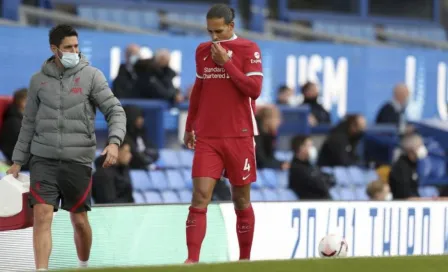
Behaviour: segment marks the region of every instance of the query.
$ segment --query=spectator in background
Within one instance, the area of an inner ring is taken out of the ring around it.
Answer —
[[[281,105],[285,105],[296,106],[299,104],[299,100],[297,98],[294,94],[294,90],[291,88],[285,85],[284,85],[280,87],[277,92],[277,104]]]
[[[330,188],[336,184],[332,176],[322,173],[319,168],[314,166],[317,158],[317,152],[310,137],[306,136],[297,136],[292,139],[291,147],[294,155],[289,173],[289,188],[295,192],[300,199],[307,199],[311,200],[320,199],[331,199],[329,192]]]
[[[281,113],[276,106],[270,105],[259,109],[257,113],[257,120],[259,131],[259,135],[255,136],[256,148],[257,168],[264,168],[288,169],[291,163],[277,160],[274,155],[276,148],[276,142],[277,132],[279,127],[281,123]]]
[[[319,92],[318,87],[315,83],[308,82],[302,86],[302,92],[304,99],[302,105],[307,105],[310,107],[310,111],[309,122],[310,126],[315,126],[321,124],[331,124],[331,119],[330,115],[318,101],[318,96]]]
[[[126,137],[119,149],[117,164],[107,168],[103,168],[102,165],[105,159],[105,156],[98,157],[95,162],[96,168],[97,169],[92,178],[92,196],[96,204],[103,204],[132,203],[134,202],[133,195],[133,191],[129,169],[129,164],[132,158],[130,142]]]
[[[21,127],[23,115],[26,103],[27,97],[27,90],[25,87],[14,92],[12,105],[11,103],[5,113],[3,119],[3,125],[0,134],[0,148],[7,160],[7,164],[12,164],[12,156],[14,148],[18,139]],[[22,170],[27,171],[28,166],[26,165],[24,170],[24,166],[22,166]]]
[[[366,189],[366,193],[370,200],[379,201],[389,201],[393,200],[393,196],[390,190],[390,185],[380,180],[378,180],[372,182],[368,184]]]
[[[417,162],[427,157],[428,153],[421,136],[413,134],[405,136],[402,141],[401,144],[402,153],[398,160],[393,163],[391,171],[389,175],[389,183],[394,199],[412,199],[419,198],[418,188],[419,180],[418,182]]]
[[[137,78],[137,74],[135,73],[134,66],[139,59],[140,51],[140,47],[135,44],[131,44],[126,48],[125,59],[125,63],[120,65],[119,71],[117,76],[113,82],[112,86],[112,90],[116,97],[120,99],[125,98],[138,98],[133,93],[133,89]]]
[[[406,119],[405,115],[406,107],[408,102],[409,94],[409,90],[405,84],[400,83],[395,86],[393,92],[393,99],[382,106],[376,118],[376,124],[389,124],[396,125],[399,130],[400,135],[401,134],[413,133],[413,126],[406,126]]]
[[[349,166],[359,164],[359,157],[357,154],[358,143],[363,136],[366,128],[366,119],[360,115],[354,114],[352,115],[347,115],[345,119],[339,123],[336,127],[331,130],[329,135],[324,142],[320,151],[318,163],[319,166]]]
[[[124,107],[126,115],[127,121],[126,126],[127,132],[126,137],[128,138],[129,144],[131,148],[132,158],[130,162],[130,169],[148,169],[148,166],[158,160],[159,154],[158,150],[151,142],[146,134],[146,130],[144,126],[144,119],[143,112],[138,106],[128,105]]]

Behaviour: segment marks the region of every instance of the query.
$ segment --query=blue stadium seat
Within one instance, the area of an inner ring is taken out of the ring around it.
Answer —
[[[299,199],[295,193],[292,190],[288,189],[279,189],[278,188],[277,193],[279,197],[279,200],[284,201],[295,201]]]
[[[347,186],[352,183],[352,182],[348,173],[347,168],[343,167],[336,167],[335,166],[333,175],[334,174],[336,181],[337,184],[343,186]]]
[[[138,190],[145,191],[151,189],[152,189],[152,184],[150,180],[147,172],[143,170],[131,170],[130,173],[132,185],[134,190]]]
[[[157,192],[153,191],[148,191],[144,193],[144,198],[145,196],[146,203],[153,203],[151,204],[162,203],[163,201],[161,195]]]
[[[356,197],[353,190],[349,188],[341,188],[340,191],[340,199],[346,201],[356,200]]]
[[[145,203],[145,199],[141,193],[139,192],[134,191],[133,194],[134,201],[136,204],[140,204]]]
[[[255,183],[254,181],[251,185],[252,188],[259,189],[264,187],[265,186],[263,177],[260,172],[261,171],[257,171],[257,179]]]
[[[178,168],[181,166],[179,158],[177,153],[175,150],[167,149],[161,149],[160,152],[160,156],[159,160],[161,164],[161,167],[174,168]]]
[[[352,166],[347,168],[348,174],[350,177],[351,182],[356,185],[361,185],[366,184],[365,176],[365,172],[359,167]]]
[[[320,170],[324,173],[328,174],[332,174],[334,173],[334,169],[332,167],[324,166],[325,167],[321,167]]]
[[[269,169],[265,168],[267,169],[262,169],[258,172],[263,176],[262,178],[265,186],[271,188],[276,188],[278,187],[278,183],[276,174],[274,169]]]
[[[365,179],[367,184],[371,182],[379,179],[378,172],[377,174],[376,170],[372,169],[367,169],[365,172]]]
[[[331,188],[329,192],[332,199],[332,200],[336,200],[337,201],[341,199],[339,191],[339,189],[334,187],[332,188]]]
[[[77,12],[78,16],[79,16],[85,19],[90,20],[95,20],[95,17],[94,12],[92,7],[86,6],[78,6],[77,8]]]
[[[274,155],[276,159],[280,160],[281,161],[291,161],[293,156],[292,152],[290,151],[283,151],[277,150]]]
[[[152,29],[159,29],[159,20],[160,22],[159,15],[154,11],[144,11],[146,12],[142,12],[142,21],[141,25],[143,28]]]
[[[192,198],[192,191],[190,190],[182,190],[178,192],[179,194],[179,198],[181,203],[190,203]]]
[[[150,179],[154,189],[159,190],[161,191],[166,190],[169,188],[167,178],[164,172],[159,170],[154,170],[156,171],[150,171],[149,174]]]
[[[287,170],[277,170],[276,172],[278,184],[279,189],[280,188],[287,188],[289,184],[289,174]]]
[[[276,190],[265,188],[267,189],[262,189],[261,191],[264,197],[264,200],[267,201],[278,201],[279,199],[279,197],[276,191]]]
[[[252,189],[251,192],[251,201],[256,202],[264,201],[264,199],[263,195],[260,190],[254,189]]]
[[[186,185],[185,180],[182,174],[179,170],[168,170],[167,169],[166,174],[168,180],[169,188],[175,190],[181,190],[186,188]]]
[[[431,186],[421,186],[423,187],[419,187],[418,192],[419,190],[419,195],[422,197],[435,197],[439,196],[439,189],[438,191],[437,187]]]
[[[184,181],[186,185],[187,188],[192,189],[193,186],[192,181],[192,174],[191,169],[183,169],[182,171],[181,169],[182,176],[183,174]]]
[[[446,162],[444,158],[442,157],[435,156],[431,156],[430,158],[431,166],[431,174],[432,178],[439,179],[441,179],[445,177],[446,175]]]
[[[366,187],[357,187],[355,190],[355,200],[364,201],[365,201],[369,200],[369,196],[368,198],[366,191]]]
[[[5,158],[4,154],[0,151],[0,161],[5,161],[6,158]]]
[[[180,163],[182,167],[184,167],[191,168],[194,156],[194,152],[190,150],[181,150],[179,153],[180,159]]]
[[[173,191],[169,190],[165,190],[167,191],[162,191],[161,194],[163,203],[180,203],[180,199],[177,193]]]

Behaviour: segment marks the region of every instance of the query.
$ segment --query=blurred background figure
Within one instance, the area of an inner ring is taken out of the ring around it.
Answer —
[[[130,203],[134,203],[133,194],[133,189],[131,181],[129,164],[132,158],[131,147],[129,139],[125,139],[119,149],[117,164],[107,168],[102,167],[105,157],[103,156],[97,158],[95,162],[96,170],[92,178],[92,196],[96,204],[109,204]]]
[[[331,130],[320,151],[318,163],[319,166],[351,166],[360,163],[360,158],[357,152],[358,145],[365,132],[366,126],[366,119],[361,115],[354,114],[352,115],[347,115],[345,119],[340,122],[336,127]]]
[[[140,46],[136,44],[131,44],[126,48],[125,55],[125,62],[121,64],[117,76],[113,82],[112,86],[112,90],[115,96],[120,99],[127,98],[136,98],[132,92],[137,78],[137,75],[134,69],[134,65],[136,64],[140,57]]]
[[[368,184],[366,189],[366,193],[370,200],[377,201],[389,201],[393,200],[393,196],[390,190],[390,188],[389,184],[384,182],[380,180],[376,180]]]
[[[329,191],[335,184],[334,178],[331,176],[322,172],[315,165],[317,158],[317,151],[310,137],[306,136],[297,136],[292,139],[291,148],[294,155],[289,172],[289,188],[295,192],[302,199],[308,200],[319,199],[331,199]]]
[[[22,122],[23,115],[26,104],[27,96],[27,90],[25,87],[14,92],[13,97],[13,102],[9,106],[6,111],[3,117],[3,123],[2,127],[0,131],[0,149],[3,153],[7,160],[7,164],[13,164],[11,160],[14,148],[18,139]],[[26,172],[28,168],[28,165],[22,166],[22,168]]]
[[[330,115],[318,101],[318,97],[319,93],[318,86],[314,83],[308,82],[303,85],[301,89],[303,96],[303,101],[302,105],[308,105],[310,108],[310,115],[308,119],[310,126],[315,126],[321,124],[331,124],[331,119]]]
[[[291,88],[285,85],[281,85],[283,86],[280,86],[277,92],[277,104],[282,105],[284,105],[297,106],[299,101],[295,95],[294,94],[294,90]]]
[[[257,115],[256,117],[259,131],[259,135],[255,136],[256,148],[257,167],[262,168],[289,169],[290,163],[286,161],[281,161],[275,158],[274,153],[276,146],[277,135],[278,129],[281,124],[282,120],[281,114],[277,107],[273,105],[268,105],[270,106],[265,106],[257,111]]]

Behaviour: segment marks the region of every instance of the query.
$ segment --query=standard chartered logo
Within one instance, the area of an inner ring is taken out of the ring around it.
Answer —
[[[337,106],[337,113],[339,117],[343,117],[347,111],[348,72],[349,70],[349,66],[347,58],[343,57],[336,58],[330,57],[325,57],[316,54],[311,56],[299,55],[301,56],[289,55],[286,60],[286,82],[288,86],[294,89],[303,85],[308,81],[316,82],[320,86],[322,103],[326,110],[331,111],[333,106]]]

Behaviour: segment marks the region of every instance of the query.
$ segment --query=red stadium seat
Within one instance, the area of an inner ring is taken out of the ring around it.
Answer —
[[[3,123],[3,121],[4,115],[9,106],[12,102],[12,97],[10,96],[0,96],[0,130],[1,130]]]

